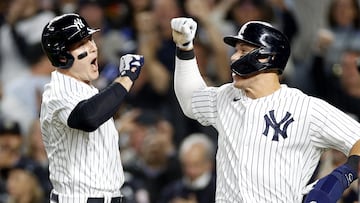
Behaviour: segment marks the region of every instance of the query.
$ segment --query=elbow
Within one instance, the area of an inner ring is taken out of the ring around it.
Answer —
[[[78,120],[75,122],[70,119],[70,116],[67,122],[68,126],[75,129],[81,130],[87,132],[91,132],[95,131],[98,127],[98,125],[93,122],[89,120]]]
[[[192,111],[191,104],[192,103],[187,103],[183,101],[180,99],[178,99],[181,109],[185,116],[192,119],[195,119],[195,117]]]
[[[195,117],[191,110],[184,110],[183,108],[183,112],[185,116],[191,119],[195,119]]]
[[[191,104],[191,95],[181,94],[181,90],[180,93],[176,87],[175,89],[175,94],[177,98],[177,99],[182,111],[186,117],[193,119],[195,119],[195,116],[193,114]]]
[[[78,117],[76,113],[71,113],[67,121],[67,125],[72,128],[80,130],[87,132],[92,132],[96,130],[99,126],[95,119],[92,119],[91,116],[85,116],[87,115],[79,116]],[[81,115],[82,114],[77,114],[79,115]]]
[[[86,132],[93,132],[100,126],[92,120],[84,120],[82,126],[81,125],[81,130],[85,131]]]

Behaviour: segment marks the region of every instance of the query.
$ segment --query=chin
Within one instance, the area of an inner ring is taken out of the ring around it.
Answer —
[[[99,72],[97,71],[92,74],[92,79],[95,80],[99,78]]]
[[[241,82],[234,80],[233,82],[233,86],[236,88],[241,89],[242,87],[242,86]]]

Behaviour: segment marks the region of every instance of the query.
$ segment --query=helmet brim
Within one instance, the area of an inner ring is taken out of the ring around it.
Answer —
[[[227,44],[233,47],[235,47],[237,43],[242,42],[258,47],[261,47],[257,44],[255,44],[249,41],[245,40],[238,36],[227,36],[223,38],[223,41]]]
[[[87,28],[89,36],[90,35],[91,35],[95,33],[100,31],[100,29],[97,29]]]
[[[83,34],[76,33],[71,39],[70,37],[66,43],[65,41],[65,46],[68,47],[75,43],[76,43],[86,38],[91,36],[95,33],[101,30],[99,29],[93,29],[89,27],[87,27],[85,32],[82,32]]]

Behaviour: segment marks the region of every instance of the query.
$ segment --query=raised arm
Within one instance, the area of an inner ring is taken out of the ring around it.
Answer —
[[[90,98],[82,101],[73,109],[68,118],[67,123],[69,127],[82,130],[87,132],[91,132],[97,129],[101,125],[112,117],[116,112],[118,110],[126,95],[139,75],[144,62],[143,56],[130,54],[128,54],[121,57],[119,70],[120,72],[120,76],[114,80],[113,84],[110,85],[106,88],[97,94]]]
[[[193,45],[193,39],[194,39],[197,27],[197,23],[193,19],[181,17],[172,19],[171,23],[173,39],[177,46],[176,51],[176,57],[174,77],[174,85],[175,93],[184,114],[190,118],[194,119],[195,118],[192,112],[191,103],[193,92],[199,89],[205,88],[206,85],[199,71],[195,56]]]

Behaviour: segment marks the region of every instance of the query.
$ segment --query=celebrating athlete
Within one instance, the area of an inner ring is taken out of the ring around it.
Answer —
[[[193,19],[181,17],[172,19],[173,39],[176,44],[175,84],[175,92],[184,114],[204,125],[212,125],[218,130],[217,176],[216,203],[248,202],[302,202],[306,191],[308,182],[313,174],[321,156],[325,149],[332,148],[339,150],[348,156],[347,162],[316,183],[306,197],[305,202],[332,203],[337,201],[349,184],[357,178],[358,164],[360,152],[360,124],[343,112],[323,100],[309,96],[297,89],[292,88],[280,83],[279,77],[285,69],[290,53],[290,46],[286,37],[278,30],[268,23],[257,21],[251,21],[243,25],[237,35],[224,37],[224,42],[235,48],[235,52],[231,57],[232,62],[230,66],[234,82],[217,87],[207,86],[199,72],[193,46],[193,40],[196,32],[197,24]]]
[[[120,76],[115,79],[113,83],[100,92],[91,83],[100,76],[97,62],[98,52],[96,44],[92,38],[93,34],[98,31],[89,27],[86,21],[80,16],[76,14],[64,14],[54,18],[44,27],[42,35],[42,46],[49,59],[56,70],[52,72],[50,83],[46,85],[43,95],[40,115],[42,135],[49,161],[50,179],[53,185],[53,190],[50,197],[52,203],[94,203],[103,202],[119,203],[123,200],[120,189],[124,181],[124,176],[120,156],[118,142],[118,133],[115,127],[112,117],[116,112],[128,92],[137,78],[144,63],[143,57],[139,55],[128,54],[121,57],[120,62]]]

